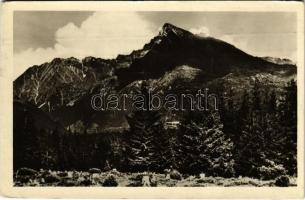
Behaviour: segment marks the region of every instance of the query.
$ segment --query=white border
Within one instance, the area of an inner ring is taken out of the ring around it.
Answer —
[[[243,1],[244,2],[220,1],[211,2],[191,1],[180,1],[136,2],[117,1],[111,2],[86,2],[7,2],[2,4],[1,9],[1,35],[0,83],[0,150],[0,194],[10,197],[48,197],[57,198],[61,197],[88,198],[274,198],[302,198],[304,195],[304,7],[302,2],[263,1],[259,2]],[[297,40],[298,48],[297,55],[298,59],[297,63],[298,69],[297,79],[298,83],[298,176],[297,187],[280,188],[276,187],[264,187],[260,188],[254,187],[182,187],[169,188],[165,187],[149,188],[135,188],[123,187],[115,188],[93,187],[74,187],[70,188],[60,187],[13,187],[12,171],[12,104],[13,100],[12,93],[13,71],[13,12],[18,10],[61,11],[77,10],[82,11],[193,11],[212,11],[275,12],[297,12],[297,30],[298,36]]]

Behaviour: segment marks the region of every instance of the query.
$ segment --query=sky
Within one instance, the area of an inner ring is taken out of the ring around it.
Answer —
[[[244,51],[255,56],[269,56],[283,58],[288,58],[294,61],[296,60],[297,41],[296,24],[296,14],[288,12],[172,12],[98,12],[76,11],[14,11],[14,38],[14,74],[15,78],[20,75],[29,67],[51,61],[54,57],[74,57],[81,59],[87,56],[92,56],[104,58],[114,58],[119,54],[128,54],[133,50],[142,48],[152,38],[157,35],[160,29],[164,23],[170,23],[190,31],[197,35],[214,37],[230,43]]]

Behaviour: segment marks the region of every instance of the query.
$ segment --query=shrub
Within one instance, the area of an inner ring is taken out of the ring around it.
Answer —
[[[268,159],[267,164],[268,165],[264,165],[258,168],[258,174],[259,178],[263,178],[261,179],[266,180],[274,179],[279,176],[281,175],[285,175],[287,171],[285,169],[280,163],[280,165],[276,165],[273,161],[269,161]]]
[[[118,186],[118,183],[114,175],[110,174],[111,175],[108,175],[102,185],[106,187],[114,187]]]
[[[55,175],[49,174],[50,175],[46,175],[44,178],[45,183],[53,183],[61,181],[60,180],[60,178],[59,177]]]
[[[137,174],[132,176],[128,179],[131,181],[128,186],[135,187],[139,187],[143,186],[142,182],[143,176],[142,174]]]
[[[155,174],[151,174],[153,175],[150,175],[150,183],[152,187],[156,187],[158,184],[157,179]]]
[[[276,178],[275,185],[281,187],[288,187],[290,183],[289,178],[289,177],[285,175],[281,175],[283,176],[278,176],[280,177]]]
[[[61,186],[71,187],[72,186],[77,186],[78,184],[78,182],[73,180],[69,178],[63,178],[59,183],[58,185]]]
[[[23,177],[19,177],[18,180],[19,182],[24,184],[25,183],[31,182],[30,181],[30,177],[28,176],[21,176]]]
[[[47,176],[51,174],[50,171],[45,170],[41,170],[43,171],[40,171],[39,175],[41,178],[45,178]]]
[[[30,168],[20,168],[17,172],[18,177],[19,175],[24,176],[32,176],[37,174],[37,171]]]
[[[86,178],[84,180],[80,182],[80,185],[86,186],[90,186],[92,183],[90,179]]]
[[[172,170],[170,173],[170,177],[171,179],[180,180],[182,179],[182,175],[176,170]]]

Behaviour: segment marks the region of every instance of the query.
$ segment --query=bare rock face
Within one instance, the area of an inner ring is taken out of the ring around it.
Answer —
[[[30,68],[14,82],[14,93],[17,98],[30,102],[42,109],[49,112],[61,106],[64,106],[71,101],[76,99],[96,82],[93,71],[88,68],[83,66],[81,62],[74,58],[63,59],[55,58],[52,62],[43,64],[40,66],[34,66]]]

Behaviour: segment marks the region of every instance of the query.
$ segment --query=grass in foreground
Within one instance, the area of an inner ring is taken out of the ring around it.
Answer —
[[[187,176],[189,175],[172,176],[172,174],[162,174],[143,172],[145,173],[122,173],[115,170],[107,172],[101,172],[98,170],[88,172],[80,171],[62,171],[40,170],[39,172],[32,170],[14,172],[14,186],[65,186],[63,187],[72,186],[111,187],[152,187],[207,187],[211,186],[228,187],[241,186],[266,187],[279,186],[276,180],[262,180],[246,177],[233,178],[213,177],[206,177],[202,174],[199,176]],[[287,186],[296,186],[296,177],[287,177],[288,182]]]

